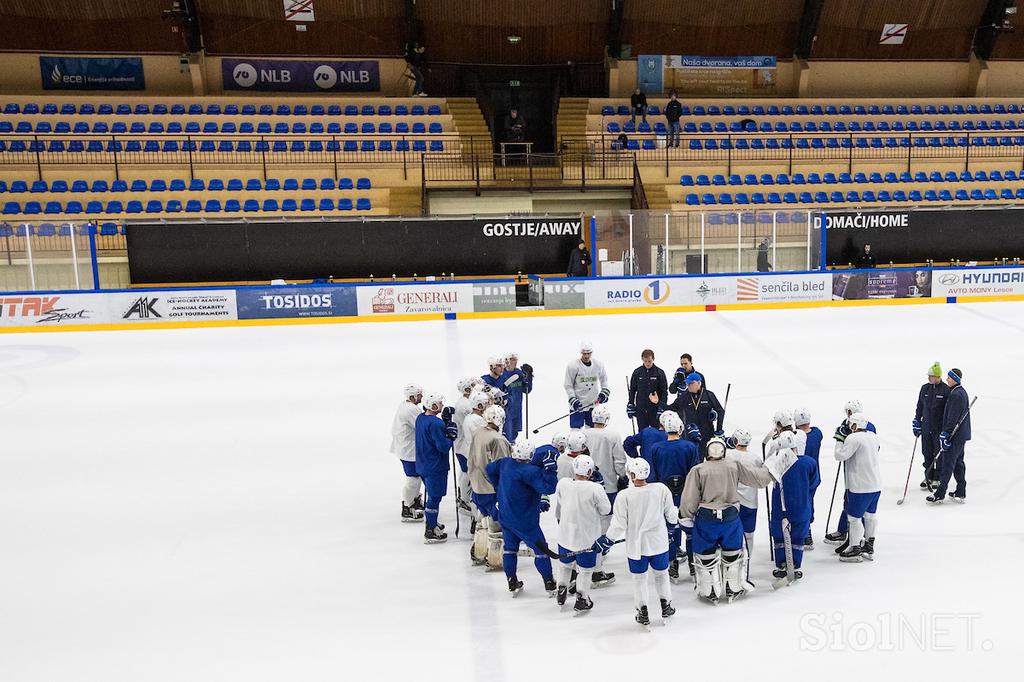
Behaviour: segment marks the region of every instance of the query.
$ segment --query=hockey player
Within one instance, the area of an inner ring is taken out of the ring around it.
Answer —
[[[779,450],[779,439],[781,435],[787,433],[791,435],[795,435],[796,429],[794,423],[794,416],[792,411],[781,409],[776,411],[773,417],[773,422],[774,426],[771,435],[771,439],[766,448],[766,456],[770,456]]]
[[[591,410],[596,405],[606,403],[610,397],[610,389],[606,372],[602,363],[592,357],[593,347],[589,341],[585,341],[580,344],[580,358],[569,363],[566,369],[563,385],[567,395],[570,409],[570,427],[575,429],[593,425]]]
[[[471,551],[471,557],[475,565],[488,564],[490,568],[495,569],[501,566],[501,530],[498,517],[496,491],[485,473],[486,466],[493,461],[509,456],[511,452],[511,446],[501,433],[504,422],[504,410],[494,404],[485,409],[483,415],[485,426],[474,433],[470,446],[468,462],[468,471],[471,487],[471,497],[479,515],[474,530],[474,541]]]
[[[743,528],[744,544],[748,560],[751,554],[757,518],[758,496],[757,488],[737,482],[737,493],[739,504],[739,518]],[[733,451],[726,454],[749,468],[756,469],[763,461],[754,453],[749,451],[749,445],[752,439],[751,434],[743,429],[736,429],[726,441],[727,447]]]
[[[445,409],[443,397],[439,394],[429,394],[423,400],[424,412],[416,418],[415,437],[416,459],[416,472],[423,481],[426,492],[426,504],[425,508],[426,526],[424,537],[426,544],[444,542],[447,538],[443,524],[438,524],[438,515],[441,501],[446,494],[449,469],[449,452],[458,433],[458,427],[451,421],[452,415]]]
[[[528,440],[515,443],[510,457],[497,459],[486,466],[486,475],[496,488],[501,521],[503,541],[503,566],[510,592],[515,596],[522,590],[523,584],[517,577],[518,553],[521,542],[536,551],[534,563],[543,580],[544,587],[550,596],[554,596],[556,588],[550,559],[542,552],[547,544],[540,526],[540,513],[546,510],[543,498],[556,490],[556,459],[553,453],[546,456],[539,467],[531,464],[535,448]]]
[[[856,412],[848,418],[847,423],[850,433],[837,443],[835,454],[836,461],[844,462],[844,479],[846,487],[846,503],[844,512],[848,520],[849,535],[845,543],[835,550],[842,562],[859,562],[863,559],[873,559],[874,547],[877,525],[876,514],[881,488],[881,478],[879,458],[879,440],[875,433],[866,429],[869,423],[862,413]]]
[[[962,384],[962,371],[954,367],[947,373],[947,381],[950,391],[946,402],[939,439],[941,450],[938,456],[940,472],[938,484],[934,493],[926,498],[929,503],[941,503],[947,491],[950,478],[954,476],[956,483],[955,491],[949,495],[955,501],[964,502],[966,495],[966,482],[964,458],[965,445],[971,438],[970,400]]]
[[[649,482],[661,482],[670,490],[674,506],[679,507],[686,478],[691,469],[701,462],[698,445],[682,438],[684,428],[682,422],[674,412],[668,412],[669,416],[664,422],[667,439],[652,445],[650,455],[653,465]],[[679,550],[682,544],[682,528],[677,524],[675,528],[671,529],[669,553],[670,557],[669,574],[670,580],[677,582],[679,578]],[[687,558],[690,556],[691,535],[687,531]]]
[[[684,392],[686,388],[686,379],[688,375],[694,373],[699,376],[703,386],[707,389],[707,384],[704,375],[695,368],[692,363],[692,356],[687,353],[681,354],[679,366],[674,374],[673,380],[669,387],[668,391],[673,395]]]
[[[723,436],[722,426],[724,419],[724,410],[714,393],[703,388],[701,376],[694,372],[686,376],[686,391],[680,393],[676,400],[669,408],[678,413],[685,424],[695,424],[700,430],[701,449],[703,454],[704,447],[713,436]]]
[[[458,428],[459,432],[454,444],[455,452],[460,470],[457,484],[456,497],[458,508],[466,513],[470,513],[469,492],[469,486],[467,470],[467,455],[470,441],[467,436],[464,426],[464,420],[472,411],[470,398],[473,388],[480,379],[476,377],[466,377],[457,381],[457,387],[461,394],[456,403],[452,420]]]
[[[482,382],[488,387],[492,389],[496,389],[504,394],[504,389],[502,376],[504,372],[505,364],[505,358],[502,356],[491,356],[488,360],[489,373],[481,375]]]
[[[921,446],[925,475],[920,485],[921,489],[933,490],[938,481],[939,473],[934,467],[935,458],[940,449],[939,436],[943,429],[943,422],[946,399],[950,393],[950,387],[942,381],[941,364],[937,361],[928,370],[927,381],[920,389],[912,429],[914,436],[921,438]]]
[[[475,508],[472,502],[472,490],[468,470],[468,458],[474,434],[486,425],[483,415],[484,411],[491,405],[490,395],[482,390],[474,390],[468,400],[471,411],[463,420],[459,430],[459,435],[456,441],[457,458],[460,438],[466,463],[463,475],[459,479],[459,489],[461,497],[461,501],[466,503],[464,508],[474,513],[474,529],[476,518]],[[460,466],[463,461],[460,457]]]
[[[671,589],[667,571],[670,563],[668,535],[665,526],[671,529],[678,524],[678,508],[672,503],[670,490],[662,484],[646,482],[650,475],[650,467],[644,458],[634,458],[628,461],[628,475],[633,485],[620,493],[613,506],[611,525],[593,547],[605,555],[616,540],[625,539],[629,568],[633,579],[636,622],[645,627],[650,623],[648,608],[649,595],[648,570],[652,571],[656,590],[660,601],[662,618],[667,619],[676,612],[671,603]]]
[[[575,612],[585,613],[594,607],[589,595],[592,577],[597,561],[597,554],[592,547],[602,533],[602,519],[611,513],[611,506],[602,484],[604,479],[589,456],[579,455],[573,459],[573,478],[561,478],[557,484],[556,518],[559,524],[559,554],[564,557],[569,553],[578,553],[574,558],[561,558],[557,578],[557,602],[560,607],[565,603],[571,582],[575,580],[576,591]]]
[[[522,429],[523,415],[523,395],[531,393],[533,384],[533,369],[529,364],[525,364],[520,368],[518,364],[518,354],[514,350],[504,355],[505,362],[504,370],[500,378],[502,384],[500,388],[506,394],[506,418],[504,433],[507,439],[511,442],[515,441]]]
[[[619,433],[607,426],[611,416],[611,412],[607,405],[598,405],[592,411],[593,429],[586,431],[586,442],[588,454],[604,477],[605,481],[604,486],[609,498],[609,502],[614,504],[615,497],[619,489],[618,480],[626,478],[626,471],[625,467],[627,458]]]
[[[837,428],[834,434],[834,440],[838,443],[842,442],[850,432],[848,421],[853,414],[863,412],[863,407],[859,400],[854,399],[847,402],[843,409],[847,417]],[[837,531],[825,535],[825,543],[832,545],[842,545],[846,543],[848,531],[848,520],[846,502],[846,495],[844,494],[843,510],[840,516]],[[876,432],[875,426],[871,422],[867,422],[866,431]]]
[[[708,443],[705,461],[690,471],[684,487],[680,515],[694,521],[692,548],[695,561],[697,596],[715,603],[724,595],[731,601],[754,587],[745,580],[746,555],[743,549],[743,528],[739,519],[737,483],[743,483],[754,488],[764,488],[774,480],[768,466],[774,466],[776,471],[784,471],[793,455],[778,455],[763,466],[753,468],[735,459],[725,459],[726,444],[723,438],[714,437]],[[721,548],[721,559],[717,554]]]
[[[562,454],[566,451],[568,443],[567,435],[563,433],[558,433],[553,436],[550,444],[544,444],[536,447],[533,460],[534,464],[538,464],[548,453],[552,453],[560,462]]]
[[[823,435],[819,428],[811,425],[811,416],[807,408],[797,408],[794,412],[794,422],[797,430],[796,434],[798,441],[803,440],[803,451],[798,446],[798,453],[811,458],[819,468],[819,485],[820,483],[820,465],[819,458]],[[807,537],[804,542],[804,551],[811,551],[814,547],[812,534],[809,528]],[[813,524],[814,518],[814,498],[818,486],[816,484],[811,491],[811,514],[810,523]]]
[[[797,579],[802,577],[801,567],[804,548],[803,541],[808,536],[810,524],[812,492],[820,482],[818,464],[808,456],[800,454],[796,434],[784,431],[778,438],[778,450],[784,454],[788,450],[797,456],[795,461],[785,472],[780,483],[773,488],[771,508],[770,531],[773,543],[776,569],[773,573],[774,577],[781,578],[787,575],[784,539],[783,517],[789,522],[793,561]]]
[[[558,458],[557,467],[557,476],[559,479],[566,478],[572,478],[574,475],[574,460],[579,456],[587,453],[587,442],[586,433],[582,431],[573,431],[565,436],[565,446],[561,454]]]
[[[657,417],[667,404],[667,381],[665,372],[654,364],[654,352],[649,349],[644,349],[641,356],[642,365],[635,369],[630,379],[626,410],[629,418],[636,418],[636,427],[639,432],[648,427],[656,428],[658,424]]]
[[[669,410],[665,410],[658,416],[658,426],[649,426],[641,430],[636,434],[626,437],[623,442],[624,450],[629,458],[641,456],[648,460],[650,465],[649,449],[654,443],[666,440],[666,434],[664,430],[664,422],[670,414],[677,414]]]
[[[406,481],[403,486],[401,520],[405,522],[422,521],[424,517],[422,499],[420,492],[422,481],[416,471],[416,419],[423,411],[419,405],[422,399],[422,388],[414,384],[407,384],[404,389],[405,400],[399,405],[393,420],[391,450],[399,459],[402,465]]]

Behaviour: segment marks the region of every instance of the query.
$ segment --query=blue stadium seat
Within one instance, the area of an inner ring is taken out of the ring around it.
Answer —
[[[363,140],[360,144],[360,152],[371,152],[375,151],[375,144],[373,140]]]
[[[242,210],[247,213],[252,212],[259,212],[260,208],[258,199],[248,199],[244,201]]]
[[[224,207],[224,213],[236,213],[241,211],[240,202],[236,199],[230,199],[225,202]]]
[[[40,180],[37,180],[32,182],[30,190],[31,193],[46,193],[48,190],[48,182]]]
[[[920,191],[915,189],[908,191],[907,196],[908,200],[914,202],[922,202],[922,195]]]
[[[119,214],[123,212],[123,205],[121,201],[116,200],[112,200],[107,202],[104,212],[107,214]]]
[[[686,174],[680,176],[680,186],[694,186],[694,181],[693,176]]]
[[[161,213],[163,210],[163,206],[161,201],[157,200],[149,200],[146,205],[145,210],[146,213]]]
[[[223,179],[218,178],[214,178],[209,181],[207,187],[208,191],[225,191],[225,185]]]
[[[263,203],[262,210],[264,212],[276,212],[280,210],[280,208],[277,199],[265,199]]]
[[[45,203],[44,210],[44,214],[49,215],[53,215],[62,213],[62,206],[60,202],[54,201],[49,201]]]
[[[217,199],[208,199],[204,207],[204,212],[211,213],[218,213],[222,211],[222,207],[221,202]]]
[[[293,212],[298,210],[297,202],[293,199],[289,198],[283,200],[281,206],[281,210],[287,212]]]
[[[360,115],[365,116],[371,116],[375,115],[375,109],[373,105],[367,104],[362,106],[360,113]]]
[[[367,190],[371,189],[371,179],[364,177],[362,177],[357,179],[356,185],[356,189],[361,190]]]
[[[181,200],[173,199],[168,201],[165,207],[165,212],[170,213],[178,213],[182,211],[182,207]]]
[[[146,192],[148,189],[146,181],[142,179],[136,179],[131,182],[130,189],[131,192]]]
[[[685,201],[686,205],[696,206],[700,205],[700,201],[698,195],[693,193],[689,193],[685,195]]]
[[[353,181],[349,178],[340,178],[338,181],[338,190],[352,190],[354,187]]]
[[[372,207],[370,198],[357,198],[355,206],[356,210],[361,211],[366,211],[371,210]]]
[[[318,210],[324,212],[335,211],[334,200],[330,198],[322,198],[319,202],[318,206]]]

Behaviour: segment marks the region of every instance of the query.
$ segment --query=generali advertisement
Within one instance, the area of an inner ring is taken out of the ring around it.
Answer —
[[[362,316],[372,316],[432,313],[447,313],[474,312],[474,292],[472,283],[420,284],[392,283],[388,284],[357,286],[357,304],[358,314]]]

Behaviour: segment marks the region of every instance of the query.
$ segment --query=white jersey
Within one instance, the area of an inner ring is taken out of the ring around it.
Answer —
[[[807,433],[799,429],[797,429],[795,433],[795,437],[797,444],[796,450],[798,456],[802,456],[805,454],[807,438]]]
[[[595,404],[601,390],[606,389],[610,393],[607,376],[603,364],[598,360],[592,358],[589,366],[583,364],[579,357],[567,365],[563,384],[569,400],[579,400],[586,409]]]
[[[570,479],[574,477],[573,465],[575,457],[571,456],[567,451],[559,455],[556,462],[557,466],[557,479],[570,478]]]
[[[837,461],[844,462],[844,478],[847,491],[855,493],[877,492],[881,490],[881,478],[879,458],[879,451],[880,445],[878,437],[875,433],[867,431],[858,431],[848,435],[844,442],[836,444],[834,457]]]
[[[599,484],[589,481],[566,478],[559,481],[555,490],[558,494],[555,511],[559,524],[558,531],[559,545],[569,551],[578,551],[590,549],[602,533],[602,518],[611,512],[611,506],[603,489]]]
[[[421,406],[408,401],[402,401],[397,410],[393,421],[392,432],[392,441],[390,451],[404,461],[415,462],[415,425],[416,419],[422,412]]]
[[[737,481],[737,493],[740,505],[753,509],[757,509],[758,503],[758,489]],[[727,453],[727,457],[737,460],[751,468],[758,468],[761,464],[761,459],[754,453],[750,451],[742,451],[738,450],[731,450]]]
[[[478,430],[487,425],[482,416],[471,411],[464,419],[459,429],[459,437],[464,438],[463,449],[460,451],[456,445],[456,454],[468,455],[473,436]]]
[[[776,454],[779,450],[779,434],[776,434],[768,443],[765,449],[765,454],[766,458]],[[802,434],[803,438],[788,430],[784,433],[790,433],[796,438],[799,444],[799,452],[802,453],[806,445],[806,435],[801,432],[797,432]]]
[[[615,431],[606,427],[587,429],[587,448],[591,457],[604,477],[604,488],[606,492],[614,494],[617,490],[617,477],[626,475],[625,466],[627,457],[623,447],[620,435]]]
[[[454,407],[453,422],[458,428],[458,434],[454,442],[454,447],[457,454],[465,455],[468,451],[470,440],[465,438],[463,425],[465,419],[472,411],[468,397],[463,396],[458,399]]]
[[[613,508],[611,523],[606,534],[612,541],[625,538],[626,552],[628,559],[637,560],[644,556],[654,556],[667,552],[669,547],[666,523],[673,524],[678,522],[678,509],[673,503],[669,489],[663,483],[649,483],[639,487],[632,486],[618,493]]]

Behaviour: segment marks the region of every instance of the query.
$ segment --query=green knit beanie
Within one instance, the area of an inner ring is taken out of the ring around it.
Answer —
[[[928,376],[942,377],[942,370],[939,362],[935,361],[928,371]]]

